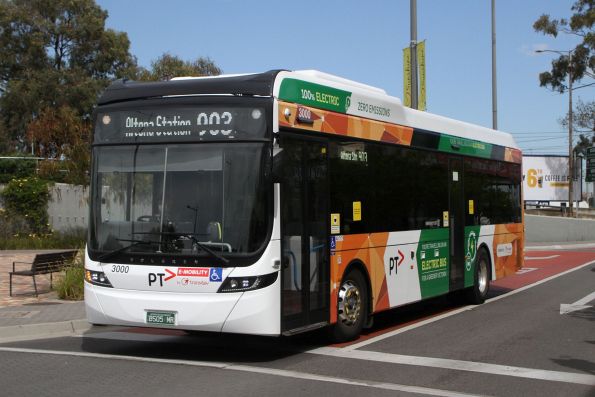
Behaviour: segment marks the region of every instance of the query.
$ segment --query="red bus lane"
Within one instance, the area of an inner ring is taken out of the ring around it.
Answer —
[[[570,270],[595,261],[595,250],[584,251],[543,250],[545,251],[531,251],[525,253],[524,268],[515,274],[491,283],[488,299],[495,298]],[[437,298],[437,301],[424,302],[406,307],[394,309],[386,313],[380,313],[377,317],[393,318],[375,323],[375,326],[365,332],[356,341],[331,345],[335,347],[344,347],[354,345],[390,332],[405,331],[405,328],[414,326],[422,322],[431,321],[440,316],[447,316],[450,312],[464,310],[465,306],[455,300]]]
[[[492,285],[495,290],[499,289],[514,290],[534,283],[563,272],[577,267],[595,260],[595,251],[559,251],[533,251],[525,253],[525,260],[523,269],[516,274],[495,282]]]

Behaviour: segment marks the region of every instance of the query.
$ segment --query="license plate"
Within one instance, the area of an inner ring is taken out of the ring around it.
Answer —
[[[174,326],[176,322],[175,317],[176,313],[174,312],[151,311],[147,311],[146,320],[147,324],[166,325],[170,326]]]

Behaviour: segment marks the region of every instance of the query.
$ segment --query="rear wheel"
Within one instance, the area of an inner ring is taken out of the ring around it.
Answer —
[[[332,330],[332,337],[335,342],[344,342],[357,338],[360,334],[368,314],[368,296],[367,285],[364,277],[360,271],[356,270],[351,270],[344,278],[341,284],[338,294],[337,321]]]
[[[475,265],[474,276],[474,286],[466,290],[466,297],[468,302],[472,304],[483,304],[489,291],[490,279],[490,272],[488,255],[484,248],[478,252],[478,258]]]

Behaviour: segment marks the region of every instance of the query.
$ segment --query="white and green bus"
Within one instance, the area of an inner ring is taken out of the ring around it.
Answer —
[[[316,71],[276,71],[267,73],[180,79],[154,83],[116,81],[104,93],[95,112],[90,225],[86,261],[85,303],[90,323],[266,335],[288,335],[328,326],[336,340],[354,339],[379,311],[462,290],[473,304],[484,302],[491,281],[515,272],[522,266],[523,232],[521,185],[521,152],[509,134],[407,108],[383,90]]]

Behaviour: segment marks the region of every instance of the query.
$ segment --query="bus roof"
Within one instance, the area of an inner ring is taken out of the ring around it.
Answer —
[[[400,100],[387,94],[384,90],[313,70],[291,72],[283,71],[277,75],[274,88],[274,96],[279,99],[337,112],[410,127],[484,142],[501,146],[518,149],[513,137],[508,133],[456,120],[403,106]]]
[[[225,75],[196,78],[178,78],[170,81],[154,82],[142,82],[119,80],[111,84],[99,99],[99,105],[131,100],[184,95],[228,95],[251,96],[273,96],[281,100],[341,113],[454,136],[517,149],[519,148],[510,134],[437,115],[405,107],[398,98],[389,95],[382,89],[318,71],[312,70],[292,71],[272,70],[267,72],[255,74]]]

